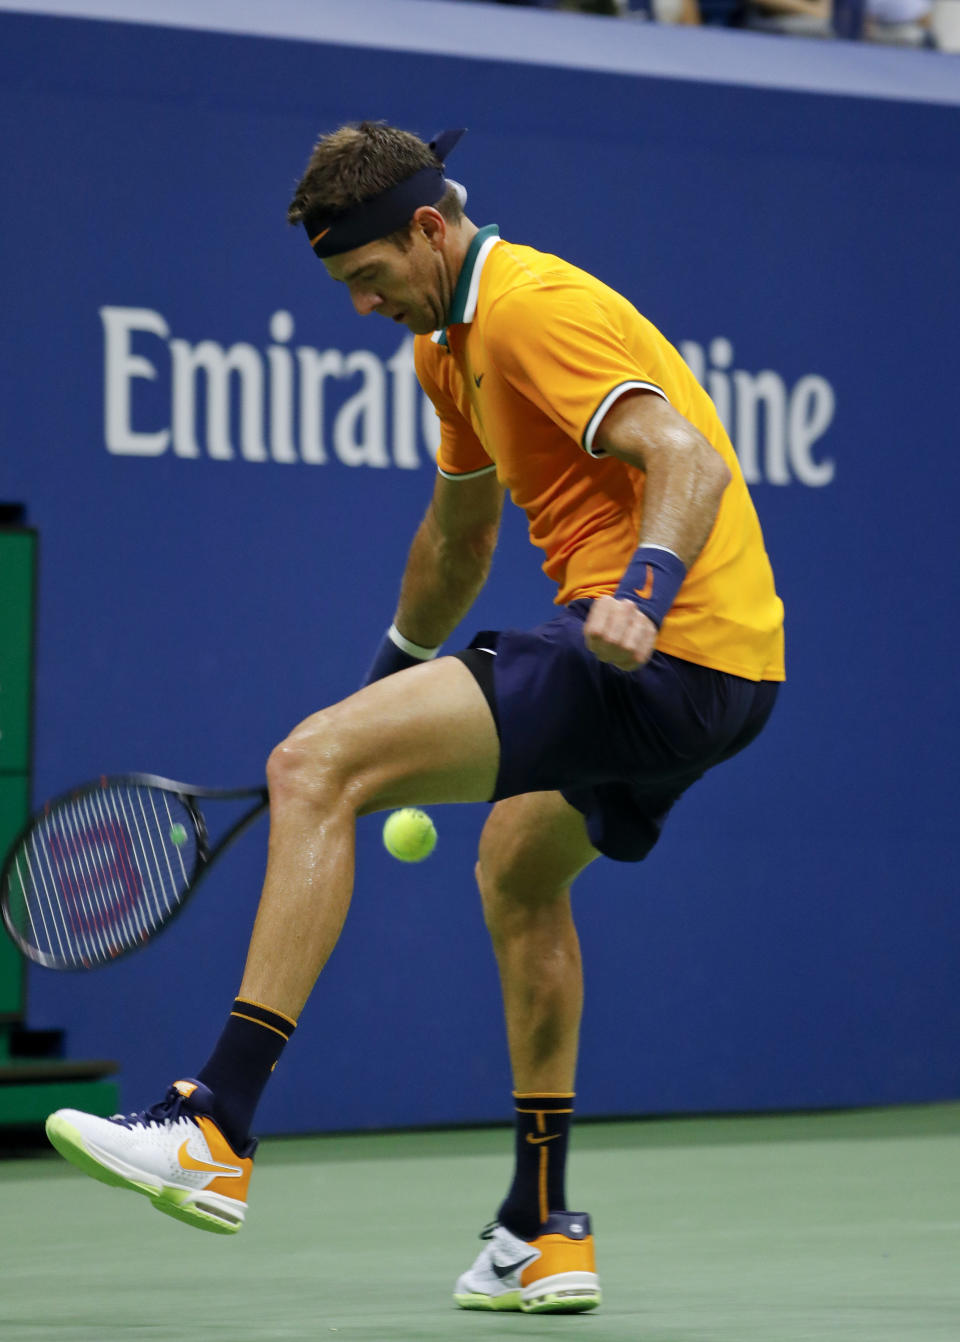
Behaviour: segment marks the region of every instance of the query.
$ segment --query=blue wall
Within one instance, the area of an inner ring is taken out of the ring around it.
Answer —
[[[469,186],[472,218],[585,266],[624,291],[681,347],[722,405],[751,478],[788,615],[788,686],[765,737],[682,801],[658,850],[641,868],[598,863],[576,896],[589,983],[579,1104],[585,1114],[753,1109],[937,1099],[960,1094],[954,763],[957,742],[954,547],[957,468],[951,368],[956,348],[957,108],[502,63],[116,24],[0,15],[0,104],[5,132],[0,498],[25,500],[42,537],[35,797],[101,772],[145,769],[206,784],[258,782],[269,747],[305,714],[353,689],[391,613],[408,540],[431,492],[432,460],[406,352],[388,323],[360,323],[283,215],[315,135],[348,119],[379,116],[428,134],[449,123],[471,127],[450,169]],[[263,1132],[503,1118],[509,1084],[495,974],[470,876],[484,806],[438,811],[441,845],[428,866],[406,870],[382,853],[377,817],[361,823],[356,897],[345,933],[262,1106]],[[141,955],[92,976],[30,974],[31,1025],[69,1025],[72,1054],[120,1058],[125,1104],[140,1105],[206,1057],[237,983],[264,862],[266,826],[244,838],[172,931]],[[553,595],[512,515],[490,583],[463,630],[540,620]],[[208,397],[187,366],[238,345],[249,376],[262,375],[262,410],[233,393],[221,440],[207,430]],[[326,368],[318,429],[297,411],[305,369]]]

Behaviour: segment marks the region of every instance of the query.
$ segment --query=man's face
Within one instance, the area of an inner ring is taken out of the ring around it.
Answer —
[[[444,325],[451,289],[440,250],[431,238],[415,225],[411,232],[411,247],[405,251],[392,242],[382,239],[323,260],[328,272],[334,280],[347,284],[356,311],[361,315],[376,313],[405,326],[415,334],[428,334]]]

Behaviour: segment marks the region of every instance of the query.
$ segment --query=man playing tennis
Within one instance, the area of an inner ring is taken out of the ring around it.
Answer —
[[[481,838],[476,874],[501,976],[516,1106],[515,1176],[477,1259],[455,1284],[460,1306],[540,1312],[590,1309],[600,1302],[589,1217],[567,1208],[564,1183],[582,1000],[581,964],[570,902],[571,882],[600,855],[627,863],[642,860],[653,847],[673,802],[709,768],[738,752],[763,729],[784,675],[782,615],[759,525],[732,447],[710,400],[674,348],[626,299],[562,260],[501,239],[494,225],[479,229],[462,212],[463,189],[445,179],[443,163],[459,135],[450,131],[429,146],[415,136],[380,123],[360,123],[319,139],[290,209],[332,279],[345,285],[359,315],[377,314],[414,331],[417,373],[442,422],[434,493],[410,550],[395,616],[361,691],[304,721],[269,757],[271,828],[267,875],[240,991],[214,1052],[194,1080],[177,1082],[154,1109],[110,1121],[62,1110],[47,1122],[57,1149],[97,1178],[148,1192],[157,1207],[202,1228],[230,1232],[242,1226],[255,1142],[249,1133],[259,1096],[339,935],[352,894],[355,817],[408,804],[494,801]],[[527,514],[531,540],[558,589],[556,614],[535,628],[482,635],[463,653],[435,656],[479,593],[490,567],[505,490]]]

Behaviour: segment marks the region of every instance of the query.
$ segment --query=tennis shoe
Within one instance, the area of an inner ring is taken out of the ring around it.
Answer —
[[[583,1213],[553,1212],[533,1240],[521,1239],[496,1221],[486,1227],[479,1237],[487,1243],[469,1270],[460,1276],[455,1286],[454,1299],[460,1308],[541,1313],[577,1312],[595,1308],[601,1303],[601,1293],[595,1266],[594,1245],[589,1216]]]
[[[143,1112],[103,1118],[72,1109],[58,1110],[46,1120],[46,1134],[59,1153],[85,1173],[105,1183],[145,1194],[156,1209],[198,1228],[225,1235],[241,1230],[247,1208],[246,1197],[257,1142],[253,1140],[236,1152],[212,1117],[213,1095],[204,1084],[191,1080],[179,1080],[171,1086],[162,1102]]]

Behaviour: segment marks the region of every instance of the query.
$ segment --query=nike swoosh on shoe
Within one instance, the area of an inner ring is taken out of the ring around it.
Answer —
[[[535,1261],[536,1255],[529,1255],[511,1264],[503,1266],[493,1263],[491,1265],[493,1271],[498,1278],[502,1280],[526,1266]]]

